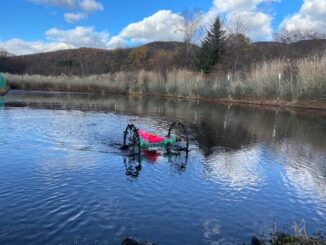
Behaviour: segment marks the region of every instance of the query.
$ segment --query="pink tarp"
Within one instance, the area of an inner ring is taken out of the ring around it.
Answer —
[[[152,134],[149,133],[141,130],[142,129],[138,129],[138,133],[141,139],[152,144],[162,143],[161,142],[166,138],[162,137]]]

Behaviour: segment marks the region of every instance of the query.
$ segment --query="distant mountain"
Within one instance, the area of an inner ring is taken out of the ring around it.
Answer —
[[[126,71],[143,69],[150,70],[163,70],[177,68],[194,67],[195,54],[198,47],[192,44],[188,49],[188,53],[186,44],[179,42],[155,42],[134,48],[109,50],[88,48],[84,48],[64,50],[59,51],[11,57],[7,55],[0,57],[0,71],[21,74],[59,75],[64,74],[82,75],[99,74],[115,72],[123,70]],[[222,69],[225,71],[233,69],[235,63],[237,69],[246,69],[254,63],[262,60],[279,59],[294,59],[311,56],[320,55],[326,52],[326,40],[308,40],[290,44],[271,42],[259,42],[250,44],[245,50],[238,55],[234,49],[228,49]]]
[[[139,47],[133,48],[119,49],[111,50],[88,48],[71,49],[37,54],[0,58],[0,71],[21,74],[36,74],[49,75],[68,74],[81,75],[98,74],[114,72],[122,70],[149,69],[164,69],[168,67],[173,67],[180,68],[186,65],[185,57],[186,53],[186,44],[178,42],[154,42]],[[198,47],[191,45],[192,51]]]
[[[262,61],[266,61],[278,59],[285,59],[290,61],[302,58],[309,57],[324,55],[326,54],[326,39],[316,39],[314,40],[304,40],[297,42],[293,43],[265,42],[256,42],[251,44],[243,50],[237,55],[234,51],[234,49],[227,50],[227,55],[224,62],[224,70],[233,70],[236,63],[237,65],[237,70],[245,70],[249,69],[254,64]]]
[[[304,40],[293,43],[288,44],[284,43],[272,42],[259,42],[255,43],[255,50],[259,55],[267,58],[286,58],[295,59],[305,57],[325,54],[326,50],[326,39],[315,39],[313,40]]]

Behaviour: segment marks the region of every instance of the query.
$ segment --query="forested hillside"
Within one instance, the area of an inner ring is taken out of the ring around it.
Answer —
[[[194,65],[199,47],[192,44],[187,53],[187,47],[185,43],[177,42],[155,42],[134,48],[130,48],[110,50],[86,48],[75,49],[44,53],[20,56],[10,56],[0,57],[0,71],[16,74],[61,75],[59,74],[83,75],[113,73],[119,71],[139,70],[141,69],[148,70],[163,71],[174,68],[184,68],[196,70]],[[220,65],[219,70],[223,72],[247,70],[252,65],[257,62],[275,59],[295,59],[324,54],[326,50],[326,39],[310,40],[301,41],[289,44],[274,42],[263,42],[251,43],[244,40],[235,44],[227,40],[226,45],[226,51]]]

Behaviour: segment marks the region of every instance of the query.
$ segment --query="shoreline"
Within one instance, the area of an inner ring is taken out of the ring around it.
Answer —
[[[195,71],[175,69],[166,72],[139,70],[83,76],[69,75],[62,74],[58,75],[16,74],[3,74],[12,89],[39,91],[92,93],[104,95],[111,94],[118,94],[148,96],[156,96],[189,100],[205,101],[215,103],[242,104],[273,107],[282,107],[317,110],[326,110],[326,75],[325,71],[326,55],[317,60],[298,60],[296,64],[298,71],[287,74],[287,63],[279,61],[266,62],[256,66],[245,74],[237,73],[227,77],[217,74],[206,75]]]
[[[180,99],[186,100],[197,101],[202,101],[220,104],[229,104],[250,105],[268,107],[292,108],[302,109],[317,110],[326,110],[326,100],[310,100],[300,101],[268,100],[256,100],[234,99],[221,99],[215,98],[217,99],[202,97],[178,96],[150,93],[110,93],[112,94],[116,94],[136,96],[143,96],[160,97]],[[311,106],[310,103],[315,103]]]
[[[147,97],[157,97],[174,99],[178,99],[192,101],[199,101],[212,103],[217,104],[234,104],[247,106],[267,107],[272,108],[270,107],[282,108],[287,109],[285,108],[301,109],[305,110],[326,111],[326,99],[324,100],[285,101],[283,100],[264,100],[226,99],[217,99],[201,97],[182,96],[178,96],[163,94],[154,93],[124,92],[108,92],[104,93],[100,92],[61,91],[45,90],[17,89],[14,89],[11,91],[24,91],[28,92],[51,93],[69,93],[78,94],[101,95],[103,96],[112,94],[113,95],[121,95]]]

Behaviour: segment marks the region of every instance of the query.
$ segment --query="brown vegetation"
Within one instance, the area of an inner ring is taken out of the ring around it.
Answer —
[[[235,100],[247,100],[260,102],[263,101],[290,101],[294,102],[310,100],[319,100],[321,104],[325,101],[326,89],[326,56],[320,57],[308,58],[290,62],[285,60],[278,60],[262,62],[255,65],[246,73],[234,73],[228,77],[224,75],[213,74],[208,76],[197,72],[180,69],[159,72],[141,70],[135,71],[110,73],[106,74],[85,76],[84,77],[63,75],[57,76],[26,75],[4,74],[12,88],[30,90],[62,91],[79,92],[92,92],[105,94],[110,93],[125,93],[156,94],[168,96],[214,99]]]
[[[326,40],[309,40],[290,43],[265,42],[253,43],[243,34],[235,32],[228,35],[225,41],[225,51],[219,62],[211,67],[209,74],[203,74],[194,67],[199,47],[185,43],[175,42],[156,42],[134,48],[110,50],[93,49],[85,48],[30,55],[0,58],[0,71],[6,72],[6,76],[12,88],[34,90],[106,93],[120,93],[157,94],[167,96],[194,98],[201,98],[217,100],[266,104],[303,103],[305,107],[310,107],[309,101],[313,100],[317,101],[314,107],[325,108],[326,86],[325,74],[326,60]]]
[[[84,48],[29,55],[8,57],[0,57],[0,72],[4,72],[16,74],[62,75],[76,75],[80,76],[109,73],[115,73],[121,71],[132,71],[141,70],[161,72],[165,70],[180,69],[188,69],[195,70],[193,66],[188,67],[189,63],[186,62],[187,52],[191,61],[195,60],[195,54],[198,47],[194,45],[190,46],[190,53],[185,43],[171,42],[155,42],[135,48],[110,50]],[[252,66],[258,62],[289,59],[294,60],[306,57],[313,57],[317,55],[322,55],[326,49],[326,40],[308,40],[289,44],[283,43],[270,42],[250,43],[246,37],[240,34],[234,34],[234,36],[228,37],[226,47],[226,52],[219,70],[226,74],[232,72],[249,71]]]
[[[88,75],[108,73],[112,73],[120,71],[145,69],[146,70],[152,70],[157,69],[157,64],[169,64],[169,68],[181,68],[185,67],[186,63],[184,59],[186,51],[186,44],[175,42],[155,42],[140,47],[132,48],[109,50],[88,48],[84,48],[67,50],[29,55],[9,57],[0,57],[0,71],[16,74],[63,75]],[[191,45],[192,50],[197,46]]]
[[[276,227],[276,231],[272,234],[271,233],[271,238],[268,242],[264,240],[260,241],[255,237],[253,237],[251,244],[255,244],[260,245],[260,244],[281,245],[285,244],[290,245],[322,245],[326,244],[326,230],[318,231],[317,234],[313,235],[308,235],[306,229],[305,223],[303,219],[300,224],[295,222],[294,221],[294,225],[284,232],[285,231],[279,231]]]
[[[287,29],[283,27],[282,29],[275,33],[274,34],[274,40],[278,42],[289,43],[297,42],[301,40],[306,40],[325,39],[326,37],[326,25],[320,27],[320,29],[324,29],[324,31],[317,31],[316,29],[308,28],[297,28],[290,30]]]

